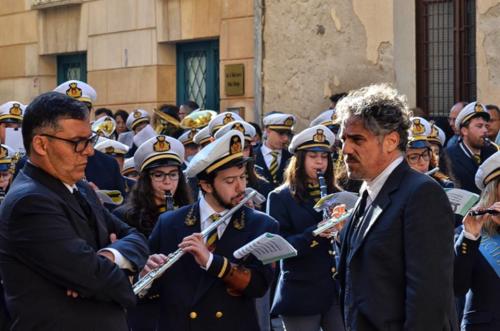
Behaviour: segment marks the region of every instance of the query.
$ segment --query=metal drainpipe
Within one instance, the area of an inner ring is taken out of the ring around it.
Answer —
[[[254,0],[254,72],[254,121],[260,124],[263,116],[263,109],[262,109],[264,93],[262,85],[263,75],[263,59],[264,51],[263,38],[264,20],[265,0]]]

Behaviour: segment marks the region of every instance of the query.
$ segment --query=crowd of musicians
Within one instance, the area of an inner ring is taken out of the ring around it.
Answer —
[[[459,102],[450,110],[449,124],[454,134],[449,137],[432,121],[412,114],[403,96],[386,84],[371,85],[332,98],[331,108],[319,114],[304,130],[295,132],[296,116],[279,110],[263,117],[262,126],[248,122],[237,113],[202,110],[192,100],[179,106],[165,105],[153,111],[94,109],[97,92],[85,82],[71,80],[25,104],[13,100],[0,105],[0,330],[170,330],[285,330],[292,331],[389,330],[500,330],[500,153],[495,142],[500,135],[500,109],[494,105]],[[251,254],[239,259],[232,254],[239,248],[265,233],[281,234],[296,250],[298,255],[265,265]],[[446,191],[456,187],[480,196],[465,217],[459,216]],[[137,294],[133,286],[172,259],[174,251],[183,255],[162,274]],[[317,208],[318,200],[335,192],[345,197],[322,211]],[[318,232],[318,228],[343,215],[349,213],[345,220]],[[251,190],[257,191],[257,197],[236,208]],[[318,113],[308,108],[300,113]]]

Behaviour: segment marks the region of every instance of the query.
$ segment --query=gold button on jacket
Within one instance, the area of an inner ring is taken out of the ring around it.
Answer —
[[[223,314],[221,311],[217,311],[215,315],[215,317],[219,319],[220,318],[224,315]]]
[[[189,315],[191,319],[196,319],[197,317],[197,313],[193,311],[193,313],[192,311]]]

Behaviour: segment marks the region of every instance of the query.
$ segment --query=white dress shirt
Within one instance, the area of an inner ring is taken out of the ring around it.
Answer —
[[[373,180],[364,182],[360,191],[360,197],[363,191],[367,190],[368,194],[366,206],[365,211],[369,207],[371,203],[375,200],[388,178],[393,171],[403,160],[403,156],[400,156],[392,162],[376,177]]]

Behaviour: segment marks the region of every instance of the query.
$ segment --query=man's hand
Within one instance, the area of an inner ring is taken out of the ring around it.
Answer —
[[[163,254],[152,254],[154,255],[150,255],[144,268],[140,273],[140,277],[143,277],[152,270],[156,269],[162,265],[167,262],[168,258]]]
[[[195,233],[191,235],[186,237],[185,237],[179,245],[182,250],[191,254],[192,254],[196,261],[201,267],[205,268],[208,262],[209,257],[210,253],[203,240],[201,233]]]
[[[118,239],[115,233],[110,233],[109,238],[110,238],[110,242],[113,243],[117,241]]]

